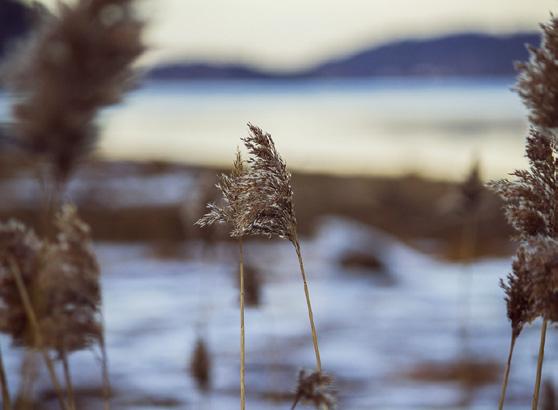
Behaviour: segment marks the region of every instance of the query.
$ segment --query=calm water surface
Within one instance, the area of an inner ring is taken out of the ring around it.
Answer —
[[[465,173],[473,157],[480,157],[487,176],[498,177],[523,164],[522,146],[526,130],[525,113],[518,97],[510,91],[513,79],[447,80],[374,79],[370,80],[296,82],[292,81],[266,82],[149,82],[129,96],[124,104],[105,112],[101,120],[103,137],[100,149],[104,155],[117,158],[151,158],[184,161],[199,164],[229,164],[240,138],[246,134],[246,123],[251,122],[272,133],[282,154],[293,168],[340,173],[379,173],[396,174],[415,172],[442,178],[459,178]],[[7,119],[7,100],[0,97],[0,118]]]

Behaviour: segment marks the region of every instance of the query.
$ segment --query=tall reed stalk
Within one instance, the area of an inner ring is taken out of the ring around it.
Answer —
[[[545,350],[546,333],[547,333],[548,320],[545,318],[541,327],[540,343],[539,348],[537,364],[537,369],[533,396],[531,410],[537,410],[538,406],[540,391],[541,382],[542,376],[542,370],[544,358]]]
[[[108,357],[106,349],[106,344],[105,335],[106,329],[105,325],[104,314],[101,314],[101,320],[103,331],[100,336],[100,342],[99,340],[101,355],[101,366],[103,389],[103,410],[110,410],[111,406],[110,399],[112,390],[110,380],[109,374]]]
[[[62,353],[62,361],[65,381],[67,393],[68,398],[69,406],[72,410],[76,410],[76,404],[74,390],[71,375],[68,355],[65,349]]]
[[[243,243],[242,238],[238,239],[239,251],[239,281],[240,303],[240,398],[241,402],[240,404],[241,410],[245,410],[246,402],[245,373],[245,329],[244,320],[245,300],[244,267]]]
[[[499,410],[503,410],[504,406],[507,389],[511,367],[512,360],[516,341],[518,339],[512,335],[505,369],[503,381],[502,383],[500,397],[498,407]]]
[[[194,224],[203,227],[207,227],[217,223],[225,223],[231,225],[231,230],[230,235],[237,239],[239,251],[239,269],[240,319],[240,409],[244,410],[246,406],[246,396],[245,373],[246,366],[245,341],[245,323],[244,319],[245,303],[244,251],[243,250],[243,238],[245,231],[240,218],[242,205],[241,198],[243,186],[242,181],[246,173],[246,169],[239,150],[237,151],[230,176],[221,174],[217,187],[222,195],[223,205],[221,206],[211,203],[207,204],[208,212]]]
[[[285,163],[277,150],[270,134],[264,132],[258,127],[248,123],[250,132],[249,136],[242,139],[249,153],[249,169],[241,181],[241,211],[239,228],[245,235],[258,235],[268,237],[276,237],[289,240],[294,248],[298,259],[304,290],[316,363],[316,370],[308,375],[304,372],[300,372],[294,406],[301,399],[311,401],[318,406],[329,408],[334,406],[335,400],[328,390],[331,378],[323,373],[318,341],[318,337],[314,319],[307,277],[302,256],[301,248],[297,233],[297,223],[294,206],[294,194],[291,181],[291,175],[288,171]]]
[[[300,244],[296,235],[293,241],[299,264],[301,274],[303,282],[304,290],[308,313],[314,350],[315,354],[316,364],[316,368],[317,372],[321,372],[322,370],[321,360],[318,342],[318,338],[316,329],[314,321],[314,317],[311,302],[307,279],[304,267]]]

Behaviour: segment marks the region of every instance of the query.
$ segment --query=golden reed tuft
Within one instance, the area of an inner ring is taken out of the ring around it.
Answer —
[[[219,205],[212,202],[207,204],[208,212],[201,218],[194,223],[201,227],[208,227],[217,223],[226,223],[231,225],[230,235],[234,237],[243,237],[245,229],[241,224],[242,222],[240,216],[243,211],[242,208],[241,198],[243,193],[243,179],[246,173],[246,169],[240,153],[237,149],[237,151],[230,176],[222,173],[216,186],[221,193],[223,204]]]
[[[241,226],[245,234],[252,235],[261,235],[269,237],[277,237],[287,239],[294,243],[296,239],[296,229],[297,225],[294,208],[294,196],[291,181],[291,176],[286,167],[285,163],[277,151],[271,135],[263,132],[259,127],[249,124],[250,135],[243,139],[245,145],[250,155],[248,162],[250,169],[243,179],[242,201]]]

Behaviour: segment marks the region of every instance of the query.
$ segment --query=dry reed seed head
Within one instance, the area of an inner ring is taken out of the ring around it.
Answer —
[[[57,15],[47,18],[36,34],[14,59],[11,68],[11,88],[21,97],[13,108],[14,130],[24,148],[34,153],[42,155],[52,164],[55,176],[59,179],[65,179],[78,160],[90,152],[96,143],[97,133],[94,121],[99,110],[120,100],[122,94],[130,85],[133,74],[132,65],[144,49],[141,39],[142,24],[134,15],[132,8],[133,0],[82,0],[71,6],[60,4]]]
[[[552,15],[549,22],[541,25],[542,33],[542,41],[540,47],[529,47],[530,55],[530,61],[516,64],[519,74],[516,89],[530,112],[529,118],[532,124],[546,128],[553,128],[558,127],[558,19]]]
[[[294,208],[294,196],[291,181],[291,175],[288,171],[285,163],[277,151],[271,135],[263,132],[259,127],[249,124],[250,135],[242,139],[250,155],[248,162],[251,170],[244,177],[245,189],[242,194],[242,226],[246,229],[245,234],[284,238],[294,242],[296,237],[296,229],[297,225]]]
[[[18,221],[11,220],[6,223],[0,223],[0,332],[10,334],[15,345],[33,345],[33,337],[13,272],[13,264],[15,264],[27,289],[34,289],[41,263],[41,256],[44,246],[43,242],[37,237],[33,231]]]
[[[552,238],[541,237],[531,239],[522,243],[518,252],[522,254],[522,258],[518,259],[518,263],[522,265],[520,268],[526,271],[529,276],[529,286],[532,309],[531,318],[540,317],[547,319],[554,322],[558,322],[558,241]]]
[[[500,195],[504,203],[505,214],[509,224],[516,230],[519,239],[524,240],[541,235],[554,238],[558,237],[558,230],[557,211],[555,203],[558,195],[558,182],[555,170],[558,164],[557,153],[557,145],[555,136],[545,131],[531,128],[526,143],[526,155],[529,161],[529,170],[517,170],[511,174],[515,178],[511,180],[505,179],[491,182],[489,186]]]
[[[536,315],[533,304],[532,279],[526,261],[526,247],[520,246],[512,263],[512,273],[508,274],[506,281],[501,280],[500,284],[505,293],[505,299],[507,307],[507,316],[511,323],[513,337],[516,338],[520,335],[524,327],[535,319]]]
[[[216,186],[221,193],[222,205],[218,205],[210,202],[207,206],[208,212],[194,224],[202,227],[206,227],[218,223],[226,223],[231,225],[231,236],[236,237],[240,237],[244,235],[245,229],[241,215],[245,205],[242,201],[243,193],[246,189],[244,181],[247,171],[238,149],[236,155],[230,175],[222,174]]]
[[[201,390],[205,390],[209,389],[211,382],[211,359],[210,354],[206,346],[205,342],[202,338],[198,338],[191,356],[190,365],[190,372],[192,376]]]
[[[331,385],[333,382],[333,378],[325,373],[316,371],[308,373],[304,370],[300,370],[298,377],[298,384],[292,409],[294,409],[299,402],[305,402],[313,404],[318,409],[324,409],[331,410],[336,408],[336,399],[331,389]]]
[[[480,174],[480,162],[476,160],[473,164],[467,177],[460,186],[460,190],[462,199],[462,207],[465,212],[470,213],[475,211],[479,207],[484,189]]]
[[[40,272],[38,286],[40,293],[37,303],[37,314],[45,345],[61,354],[86,348],[100,341],[102,337],[100,271],[92,248],[89,227],[78,216],[75,207],[66,204],[62,209],[57,218],[56,224],[59,230],[57,241],[48,245],[44,258],[43,267]]]

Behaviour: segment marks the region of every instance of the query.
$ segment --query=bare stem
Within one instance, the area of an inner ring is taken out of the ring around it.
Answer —
[[[293,241],[293,242],[297,255],[300,267],[300,269],[303,281],[308,313],[311,329],[312,337],[316,360],[316,370],[321,373],[321,362],[317,334],[315,326],[308,285],[302,257],[300,245],[296,236]]]
[[[548,323],[548,319],[545,318],[542,325],[541,330],[539,351],[538,355],[537,370],[533,397],[532,404],[532,410],[537,410],[540,390],[543,363],[544,359],[545,344],[547,327]]]
[[[15,401],[17,404],[17,410],[32,410],[33,401],[33,397],[32,393],[34,388],[34,385],[38,377],[38,368],[36,351],[29,349],[24,352],[24,356],[22,360],[20,374],[20,383],[18,391],[18,395]]]
[[[509,378],[514,349],[517,336],[514,334],[512,334],[510,346],[505,371],[504,378],[502,386],[498,409],[503,410]]]
[[[104,315],[101,315],[102,325],[102,333],[99,342],[101,353],[102,379],[103,377],[103,410],[110,410],[110,401],[111,387],[109,375],[108,364],[108,357],[106,349],[105,332],[106,328],[105,326]]]
[[[11,401],[8,387],[8,383],[4,367],[2,351],[0,349],[0,381],[2,393],[3,406],[3,410],[11,410]]]
[[[244,270],[243,242],[241,238],[238,240],[239,246],[239,279],[240,301],[240,406],[241,410],[245,410],[246,399],[245,384],[245,334],[244,313],[245,301]]]
[[[73,385],[71,377],[69,362],[66,350],[64,349],[62,356],[62,360],[64,372],[67,394],[68,395],[69,407],[74,410],[76,410],[76,405],[74,392]]]
[[[18,290],[25,310],[33,331],[35,344],[40,351],[46,365],[53,385],[57,395],[60,406],[62,409],[71,410],[64,400],[62,389],[57,377],[52,360],[43,346],[43,340],[39,328],[38,321],[26,288],[22,278],[21,273],[17,264],[12,258],[8,258],[10,265],[11,271],[15,279]]]

